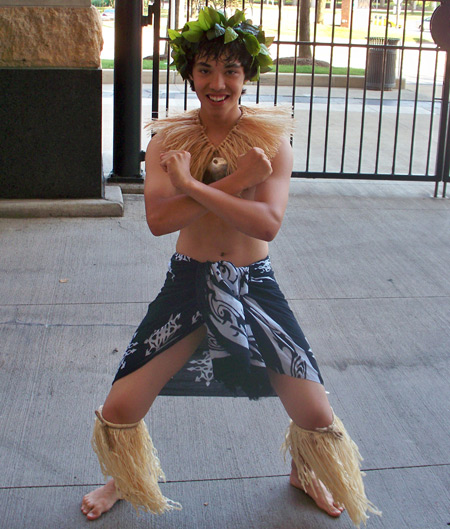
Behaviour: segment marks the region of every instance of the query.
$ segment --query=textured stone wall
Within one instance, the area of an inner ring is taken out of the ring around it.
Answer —
[[[91,0],[0,0],[0,6],[16,6],[14,7],[23,6],[48,6],[53,7],[57,6],[74,7],[89,7],[91,4]]]
[[[101,21],[98,11],[92,6],[84,8],[62,7],[22,7],[0,7],[0,67],[25,67],[92,68],[97,68],[101,67],[100,54],[103,44]]]

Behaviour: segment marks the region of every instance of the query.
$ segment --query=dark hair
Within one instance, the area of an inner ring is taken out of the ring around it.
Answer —
[[[258,67],[257,63],[247,50],[244,44],[238,38],[229,43],[225,44],[223,37],[220,37],[210,40],[205,37],[198,43],[198,48],[194,54],[187,57],[187,68],[186,72],[188,81],[192,90],[195,90],[194,84],[192,80],[192,73],[195,62],[199,57],[216,61],[220,59],[228,62],[237,61],[241,64],[244,70],[245,81],[252,79],[256,75]]]

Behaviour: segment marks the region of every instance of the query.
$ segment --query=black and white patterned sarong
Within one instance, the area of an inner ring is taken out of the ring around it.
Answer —
[[[149,306],[147,314],[134,335],[123,357],[114,381],[134,371],[162,352],[166,350],[201,326],[206,324],[208,347],[215,379],[222,382],[231,390],[242,389],[249,398],[255,399],[272,393],[266,366],[278,373],[323,383],[315,358],[305,337],[275,279],[269,257],[245,267],[237,267],[228,261],[210,262],[200,262],[176,252],[171,259],[165,283],[157,297]]]

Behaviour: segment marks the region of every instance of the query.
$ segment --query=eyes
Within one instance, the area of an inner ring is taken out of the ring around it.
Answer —
[[[226,69],[224,72],[225,75],[230,77],[235,76],[240,74],[240,71],[237,69]],[[201,67],[196,69],[196,71],[203,75],[209,75],[212,71],[212,69],[203,67]]]
[[[200,75],[205,77],[211,75],[218,73],[225,76],[229,78],[234,78],[243,74],[244,70],[242,66],[239,62],[214,62],[205,61],[199,60],[194,66],[194,71]]]

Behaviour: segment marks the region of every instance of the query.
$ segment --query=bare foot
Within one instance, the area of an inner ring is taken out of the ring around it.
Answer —
[[[110,510],[119,499],[116,492],[114,480],[112,479],[103,486],[85,495],[82,501],[81,510],[86,516],[88,520],[94,520],[99,518],[104,513]]]
[[[335,503],[331,494],[321,481],[314,477],[312,479],[312,485],[306,487],[306,491],[302,486],[298,476],[297,469],[293,461],[292,463],[292,468],[290,476],[290,484],[304,492],[313,499],[318,507],[323,510],[329,515],[333,517],[339,517],[344,509]]]

